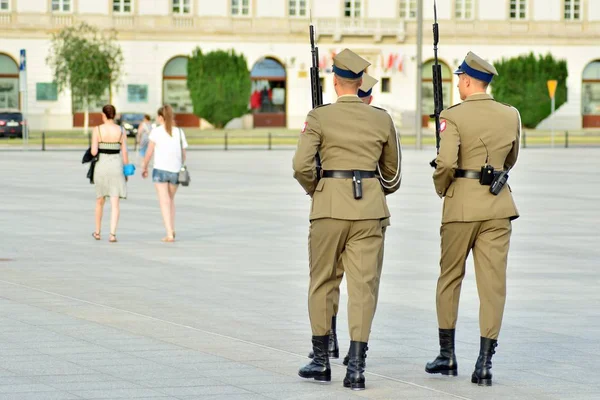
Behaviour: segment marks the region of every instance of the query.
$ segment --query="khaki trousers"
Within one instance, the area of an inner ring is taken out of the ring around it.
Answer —
[[[336,269],[336,283],[335,288],[333,294],[333,315],[337,316],[339,310],[340,290],[341,282],[343,278],[344,272],[344,268],[343,263],[340,256]],[[383,263],[385,242],[385,235],[387,227],[385,225],[382,229],[382,244],[378,262],[378,270],[377,275],[378,277],[376,293],[376,306],[378,301],[378,297]]]
[[[471,250],[473,251],[476,281],[480,302],[479,322],[481,336],[492,339],[497,339],[500,331],[504,310],[506,294],[506,278],[507,260],[511,231],[511,223],[509,219],[501,219],[477,222],[455,222],[443,224],[440,231],[441,237],[441,258],[440,265],[441,269],[437,286],[436,301],[439,329],[454,329],[456,325],[462,281],[465,275],[465,268],[466,260]]]
[[[340,289],[336,271],[340,260],[345,271],[348,289],[348,316],[350,337],[352,341],[368,342],[377,299],[379,261],[383,239],[380,220],[368,220],[352,221],[325,218],[312,221],[309,234],[309,251],[310,277],[308,301],[310,321],[313,336],[326,336],[330,332],[333,312],[334,291]]]

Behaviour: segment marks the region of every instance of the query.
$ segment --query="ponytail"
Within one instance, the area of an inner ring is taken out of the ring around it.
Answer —
[[[168,134],[172,136],[172,130],[174,123],[173,111],[171,106],[167,104],[164,104],[158,111],[158,115],[162,116],[165,121],[165,130],[166,130]]]

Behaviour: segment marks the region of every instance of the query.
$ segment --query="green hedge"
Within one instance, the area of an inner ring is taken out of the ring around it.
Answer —
[[[250,75],[245,57],[237,54],[233,50],[229,51],[219,50],[203,54],[200,48],[196,48],[189,59],[187,83],[193,104],[194,114],[206,120],[217,128],[221,128],[230,121],[247,113],[251,88]]]
[[[567,101],[567,91],[566,80],[568,75],[567,64],[566,60],[556,60],[549,54],[536,58],[534,53],[523,55],[515,58],[505,59],[494,63],[499,75],[494,78],[492,84],[492,93],[495,99],[501,102],[507,103],[517,108],[520,112],[523,125],[528,128],[534,128],[543,120],[551,114],[551,100],[549,96],[547,85],[547,80],[557,80],[558,84],[555,96],[556,110]]]

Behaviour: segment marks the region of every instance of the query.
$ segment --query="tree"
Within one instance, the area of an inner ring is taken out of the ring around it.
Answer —
[[[194,114],[205,119],[219,129],[233,119],[248,113],[248,106],[251,88],[250,75],[245,57],[240,54],[236,54],[234,50],[229,51],[217,50],[204,55],[198,46],[193,52],[188,62],[188,70],[187,83],[193,104]]]
[[[99,99],[105,92],[118,83],[122,73],[123,56],[120,46],[115,43],[116,37],[116,31],[109,31],[105,35],[96,28],[83,22],[76,26],[67,27],[52,35],[51,45],[46,62],[52,68],[54,77],[59,93],[70,88],[73,99],[77,99],[83,102],[85,111],[84,124],[84,130],[87,134],[89,119],[89,103]]]
[[[533,53],[506,60],[504,58],[498,62],[494,63],[499,75],[495,77],[492,83],[492,90],[495,100],[510,104],[520,111],[522,123],[525,127],[534,128],[543,120],[551,114],[551,100],[549,96],[547,85],[547,80],[557,80],[558,84],[555,95],[556,110],[567,101],[567,91],[566,80],[568,75],[567,64],[565,60],[556,60],[549,54],[536,58]]]

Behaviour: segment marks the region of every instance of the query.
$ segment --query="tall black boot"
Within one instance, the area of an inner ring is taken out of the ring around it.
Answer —
[[[312,360],[310,363],[299,370],[298,375],[303,378],[312,379],[319,381],[331,381],[331,372],[328,354],[329,334],[324,336],[312,336],[313,351],[314,355]]]
[[[335,359],[339,358],[339,347],[337,338],[336,327],[336,316],[332,317],[331,329],[329,335],[330,335],[328,349],[329,354],[329,358]],[[308,355],[308,358],[313,358],[315,353],[311,351]]]
[[[497,346],[497,340],[481,337],[480,340],[480,351],[471,380],[473,384],[476,383],[480,386],[492,386],[492,375],[491,371],[492,365],[492,357],[495,353],[495,349]]]
[[[343,382],[344,387],[350,388],[353,390],[365,390],[365,376],[364,378],[366,351],[368,350],[367,343],[363,342],[351,341],[349,353],[349,360],[346,375]]]
[[[439,329],[439,333],[440,353],[435,360],[426,364],[425,371],[431,374],[439,373],[445,375],[457,376],[457,362],[455,352],[455,329]]]

